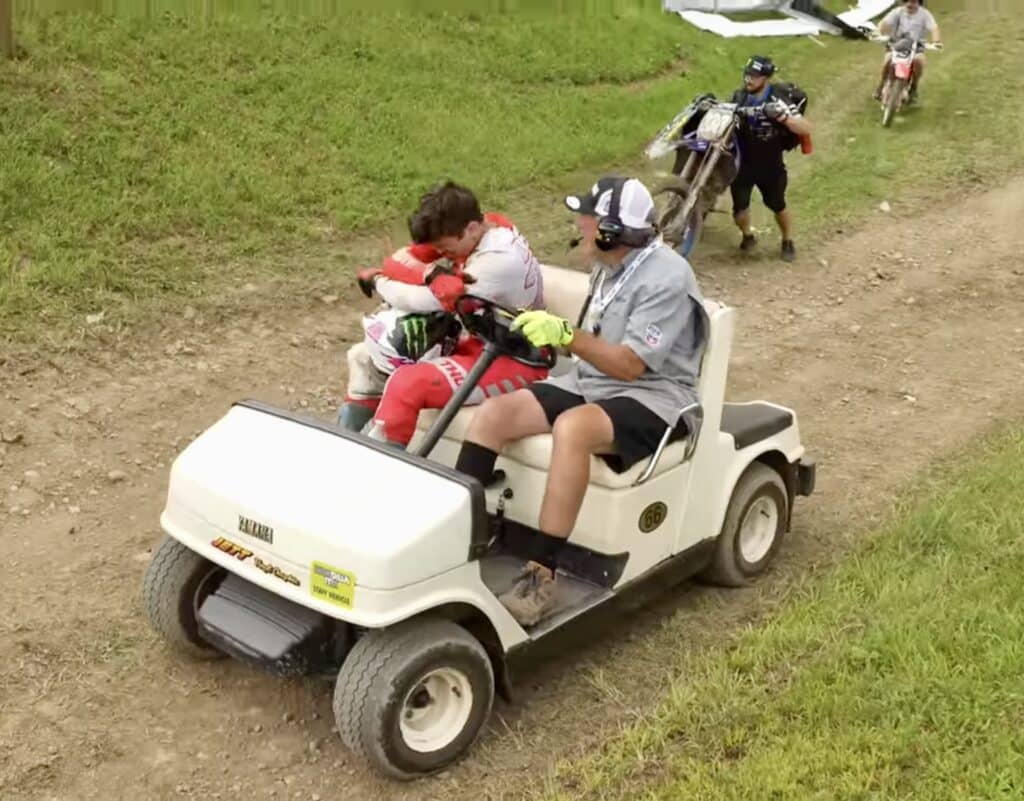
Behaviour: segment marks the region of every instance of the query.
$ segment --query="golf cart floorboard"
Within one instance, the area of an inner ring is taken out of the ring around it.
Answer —
[[[559,571],[555,587],[555,603],[551,612],[535,625],[528,628],[531,638],[538,638],[559,627],[578,615],[612,597],[614,593],[609,589]],[[527,560],[509,555],[496,555],[481,559],[481,576],[486,586],[498,597],[510,589],[527,565]]]

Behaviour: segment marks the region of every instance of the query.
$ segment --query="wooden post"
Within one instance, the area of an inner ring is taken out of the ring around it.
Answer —
[[[0,55],[5,59],[13,58],[14,54],[13,8],[14,0],[0,0]]]

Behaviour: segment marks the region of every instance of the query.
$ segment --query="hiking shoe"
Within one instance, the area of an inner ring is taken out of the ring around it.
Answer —
[[[740,246],[740,251],[749,251],[756,245],[757,239],[755,235],[751,234],[744,234]]]
[[[788,263],[794,261],[796,254],[794,244],[792,240],[783,240],[781,248],[781,258]]]
[[[519,624],[526,627],[536,624],[553,607],[555,579],[545,574],[543,576],[540,569],[528,568],[519,578],[511,590],[499,596],[499,600]]]

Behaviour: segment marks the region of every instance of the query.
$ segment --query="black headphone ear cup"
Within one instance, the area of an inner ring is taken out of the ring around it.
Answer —
[[[620,218],[621,208],[621,197],[627,179],[621,178],[616,181],[610,200],[607,215],[598,220],[598,229],[595,243],[600,250],[605,251],[613,250],[622,243],[625,228]]]
[[[620,244],[625,229],[617,220],[606,217],[600,219],[598,223],[597,234],[595,238],[595,243],[598,248],[603,251],[608,251],[612,250]]]

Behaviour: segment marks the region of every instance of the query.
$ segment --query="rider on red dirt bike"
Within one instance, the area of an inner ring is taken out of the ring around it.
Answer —
[[[894,41],[905,37],[917,42],[925,41],[927,33],[933,43],[941,46],[941,38],[938,24],[930,11],[922,7],[923,3],[919,0],[903,0],[903,7],[892,10],[879,24],[879,31]],[[922,53],[915,56],[913,76],[910,89],[909,102],[916,103],[919,84],[925,70],[925,57]],[[888,76],[891,63],[891,56],[887,51],[884,61],[880,81],[873,96],[875,100],[881,101],[883,89]]]

